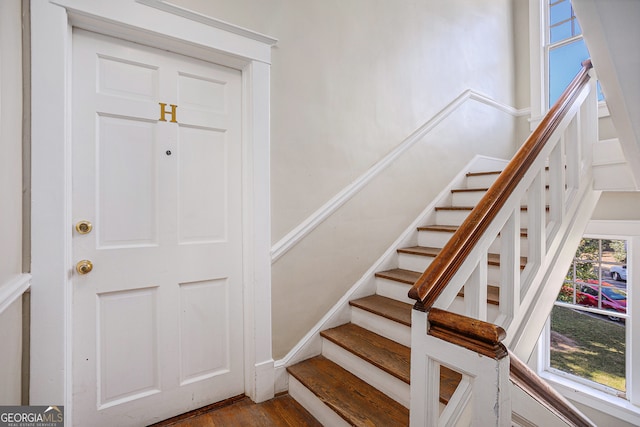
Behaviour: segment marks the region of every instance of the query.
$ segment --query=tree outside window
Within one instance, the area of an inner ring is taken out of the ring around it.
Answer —
[[[580,381],[600,384],[604,390],[623,397],[626,390],[626,339],[625,322],[627,318],[626,245],[625,240],[583,238],[571,266],[568,271],[551,316],[551,329],[549,347],[551,369],[577,377]]]

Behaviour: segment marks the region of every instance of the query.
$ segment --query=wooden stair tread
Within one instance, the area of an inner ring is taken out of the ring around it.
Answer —
[[[381,296],[377,294],[350,301],[350,305],[410,327],[411,325],[411,315],[412,305],[389,298]]]
[[[500,171],[486,171],[484,172],[469,172],[465,175],[468,177],[473,176],[494,175],[498,175],[502,172]]]
[[[448,232],[453,233],[458,230],[459,226],[455,225],[435,225],[431,225],[421,226],[416,229],[419,231],[427,231]],[[528,231],[526,228],[522,228],[520,232],[520,236],[526,238],[528,235]]]
[[[433,257],[437,256],[440,252],[442,248],[438,248],[419,246],[412,246],[410,247],[406,247],[398,249],[397,252],[401,253]]]
[[[376,277],[392,280],[410,285],[412,286],[417,280],[421,275],[419,272],[397,268],[396,269],[392,269],[375,273]]]
[[[440,367],[440,394],[439,398],[440,402],[446,405],[455,391],[462,378],[461,374],[448,368],[442,365]]]
[[[408,384],[410,381],[410,348],[384,337],[352,323],[348,323],[337,327],[327,330],[321,332],[321,336],[327,339],[393,376]]]
[[[488,285],[487,288],[487,303],[490,304],[495,305],[499,305],[499,293],[500,289],[499,286],[492,285]],[[464,297],[464,286],[458,294],[459,295],[457,296]]]
[[[354,324],[349,323],[321,332],[321,336],[331,341],[406,383],[410,385],[410,348],[397,343]],[[461,379],[460,374],[442,365],[440,375],[441,379],[440,402],[447,404]]]
[[[287,371],[321,400],[325,404],[350,424],[356,426],[409,426],[409,410],[359,378],[322,356],[317,356],[287,368]]]
[[[474,206],[437,206],[439,207],[435,207],[435,211],[471,211],[476,207]],[[528,206],[521,206],[521,211],[526,211],[528,210]],[[547,211],[549,210],[549,206],[548,205],[544,207]]]
[[[456,231],[460,227],[456,225],[427,225],[425,226],[421,226],[416,229],[419,231],[429,231],[448,232],[452,233]]]
[[[451,192],[454,193],[473,192],[484,192],[488,191],[488,187],[484,188],[466,188],[452,189]]]
[[[462,188],[452,189],[451,192],[454,193],[475,192],[484,192],[488,191],[489,187],[479,187],[477,188]],[[545,185],[545,189],[547,190],[549,189],[549,185]]]

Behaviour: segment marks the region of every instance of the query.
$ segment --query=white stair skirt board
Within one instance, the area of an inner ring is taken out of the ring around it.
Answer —
[[[410,406],[410,385],[364,360],[342,347],[337,345],[329,340],[324,339],[322,354],[327,358],[353,374],[393,399],[407,408]]]
[[[352,317],[352,323],[362,327],[405,346],[410,347],[411,343],[411,331],[410,327],[404,325],[394,321],[358,308],[353,306],[351,311]]]
[[[408,297],[408,293],[411,287],[410,285],[392,280],[383,278],[376,278],[376,282],[377,288],[376,292],[378,295],[393,299],[399,301],[410,304],[414,304],[416,301]]]
[[[289,394],[318,420],[323,426],[334,427],[349,427],[349,424],[320,400],[317,396],[310,391],[296,379],[292,376],[289,376]]]

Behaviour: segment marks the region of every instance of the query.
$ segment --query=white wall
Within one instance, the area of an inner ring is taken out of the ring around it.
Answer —
[[[402,141],[407,136],[466,89],[472,88],[508,105],[515,106],[515,80],[513,14],[513,0],[398,1],[394,0],[268,0],[173,0],[175,4],[278,38],[272,60],[272,127],[271,144],[273,242],[280,239]],[[274,358],[282,357],[313,326],[441,189],[476,153],[506,158],[513,154],[515,119],[490,107],[471,103],[452,116],[337,213],[272,266]]]
[[[14,282],[22,272],[22,149],[22,120],[21,37],[21,0],[1,0],[0,5],[0,292]],[[0,383],[0,405],[19,404],[20,400],[22,304],[20,298],[0,313]]]
[[[603,192],[592,215],[592,220],[611,220],[626,221],[633,220],[635,221],[640,220],[640,192]]]
[[[22,300],[18,299],[6,308],[0,315],[0,343],[2,343],[0,350],[0,405],[17,405],[21,404],[21,382],[22,330]]]

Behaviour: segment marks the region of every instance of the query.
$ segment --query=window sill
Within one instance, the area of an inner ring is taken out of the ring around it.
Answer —
[[[614,396],[548,371],[541,371],[540,376],[548,382],[559,392],[573,403],[578,402],[583,405],[594,409],[603,413],[635,425],[640,425],[640,408],[632,404],[628,401],[622,398]]]

